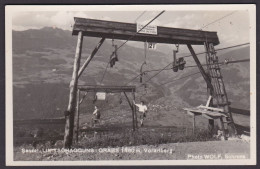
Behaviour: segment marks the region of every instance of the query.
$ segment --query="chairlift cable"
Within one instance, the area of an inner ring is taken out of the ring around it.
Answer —
[[[235,63],[244,62],[248,62],[251,60],[249,59],[244,59],[240,60],[228,61],[228,64]],[[140,74],[137,75],[125,84],[126,85],[130,83],[140,76]],[[158,71],[162,69],[154,69],[152,70],[148,70],[144,72],[147,72]],[[197,67],[197,65],[192,65],[188,66],[185,66],[185,68],[188,68]],[[218,64],[221,66],[224,65],[224,62],[222,62]],[[211,64],[209,64],[202,64],[202,66],[207,66]],[[172,68],[166,68],[168,69],[163,69],[166,70],[172,70]]]
[[[164,10],[162,11],[156,16],[151,20],[144,26],[138,31],[123,43],[118,47],[118,50],[122,47],[130,40],[135,36],[146,27],[161,15],[166,11]]]
[[[236,12],[238,11],[233,11],[235,12],[232,12],[222,17],[217,19],[210,23],[209,23],[199,29],[201,30],[206,27],[207,27],[212,24],[217,22],[229,16],[230,16]]]
[[[245,44],[241,44],[227,47],[223,48],[217,49],[214,51],[219,51],[228,49],[247,45],[251,44],[249,43],[243,43]],[[167,69],[168,66],[172,64],[173,63],[169,63],[169,64],[164,67],[165,68],[159,69],[159,72],[154,75],[145,82],[146,83],[156,76],[164,70]],[[198,53],[195,55],[199,55],[207,53],[205,52],[200,52],[202,53]],[[193,56],[191,55],[186,55],[188,56],[183,56],[183,58]]]
[[[143,11],[135,20],[134,22],[136,23],[138,19],[140,19],[146,12],[147,11]]]
[[[179,79],[174,79],[170,81],[163,83],[157,86],[158,87],[172,82],[186,78],[200,73],[201,72],[197,72],[183,77],[177,78]],[[244,59],[242,60],[237,60],[228,62],[228,64],[233,63],[245,62],[249,62],[251,60],[249,59]],[[220,65],[218,66],[223,66],[226,64],[223,62],[218,64]],[[205,66],[206,66],[206,64],[202,65]]]
[[[117,48],[117,51],[122,47],[131,39],[135,36],[147,26],[151,23],[166,11],[164,10],[162,11],[151,20],[144,26],[138,31],[123,43]],[[110,60],[111,61],[109,58],[109,60],[106,67],[104,72],[103,75],[103,76],[101,80],[101,84],[105,76]]]

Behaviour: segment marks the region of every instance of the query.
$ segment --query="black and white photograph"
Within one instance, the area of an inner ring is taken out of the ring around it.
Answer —
[[[6,165],[11,166],[29,165],[34,166],[65,165],[256,165],[256,12],[255,5],[245,4],[200,5],[9,5],[5,6],[6,82]]]

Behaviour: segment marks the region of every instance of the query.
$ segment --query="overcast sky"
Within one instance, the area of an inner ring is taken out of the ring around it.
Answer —
[[[206,25],[220,18],[233,12],[235,12],[229,16],[222,19],[221,20],[206,27],[202,30],[213,31],[217,31],[220,41],[219,47],[227,46],[249,42],[249,14],[246,10],[228,11],[167,11],[152,23],[153,25],[170,27],[181,28],[193,29],[197,30]],[[33,11],[29,12],[29,11],[18,12],[13,14],[12,26],[13,30],[17,30],[38,29],[45,27],[56,27],[67,30],[71,30],[74,22],[73,17],[80,17],[98,19],[116,21],[134,23],[139,16],[145,11],[138,11],[75,11]],[[156,16],[160,11],[147,11],[136,21],[142,23],[146,23]]]

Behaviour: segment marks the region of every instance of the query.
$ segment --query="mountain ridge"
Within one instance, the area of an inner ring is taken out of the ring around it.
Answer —
[[[25,100],[34,94],[35,103],[44,104],[41,97],[36,99],[37,96],[44,96],[46,101],[50,99],[45,93],[49,91],[55,93],[51,98],[55,98],[51,104],[57,105],[59,109],[58,113],[61,113],[62,107],[67,105],[69,83],[71,79],[73,66],[77,37],[71,35],[70,31],[50,27],[37,30],[13,31],[13,52],[14,92],[16,99],[14,105],[16,112],[25,105],[29,105],[33,98]],[[173,104],[182,103],[187,106],[195,106],[206,102],[206,85],[201,75],[199,74],[158,87],[161,83],[172,79],[177,79],[199,70],[196,67],[192,69],[186,68],[182,71],[175,73],[171,70],[163,71],[152,79],[148,84],[147,93],[139,82],[139,77],[129,84],[138,86],[137,93],[137,100],[145,98],[146,101],[157,103],[166,103]],[[118,51],[119,60],[113,68],[108,67],[103,83],[109,85],[123,85],[140,73],[140,66],[145,60],[143,49],[126,45]],[[237,108],[250,108],[249,97],[249,86],[250,78],[249,63],[238,63],[236,64],[229,64],[222,67],[223,76],[225,81],[227,91],[231,101]],[[102,77],[109,58],[113,51],[112,42],[106,40],[83,74],[79,81],[80,84],[99,84]],[[147,50],[146,64],[143,70],[160,69],[172,62],[172,53],[169,57],[162,52]],[[217,53],[221,62],[227,58],[231,60],[245,59],[249,57],[249,47],[243,47]],[[97,44],[100,39],[85,37],[83,44],[81,65],[90,54]],[[31,111],[42,111],[42,106],[30,107],[26,106],[20,114]],[[155,75],[156,71],[144,75],[144,81]],[[194,61],[189,56],[186,66],[195,65]],[[115,40],[115,44],[120,44],[123,42]],[[204,62],[203,56],[199,56],[202,63]],[[57,111],[54,105],[52,111]],[[42,91],[35,91],[42,88]],[[62,98],[60,102],[58,98]],[[29,95],[28,97],[23,97]]]

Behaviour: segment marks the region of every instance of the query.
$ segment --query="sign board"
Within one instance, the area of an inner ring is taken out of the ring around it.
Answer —
[[[156,43],[148,42],[147,43],[147,48],[149,49],[156,50]]]
[[[105,100],[106,98],[106,93],[102,92],[97,92],[96,95],[97,100]]]
[[[144,28],[145,25],[137,23],[136,26],[137,24],[137,31],[138,33],[149,34],[157,35],[157,26],[149,25],[148,25],[145,27]]]

